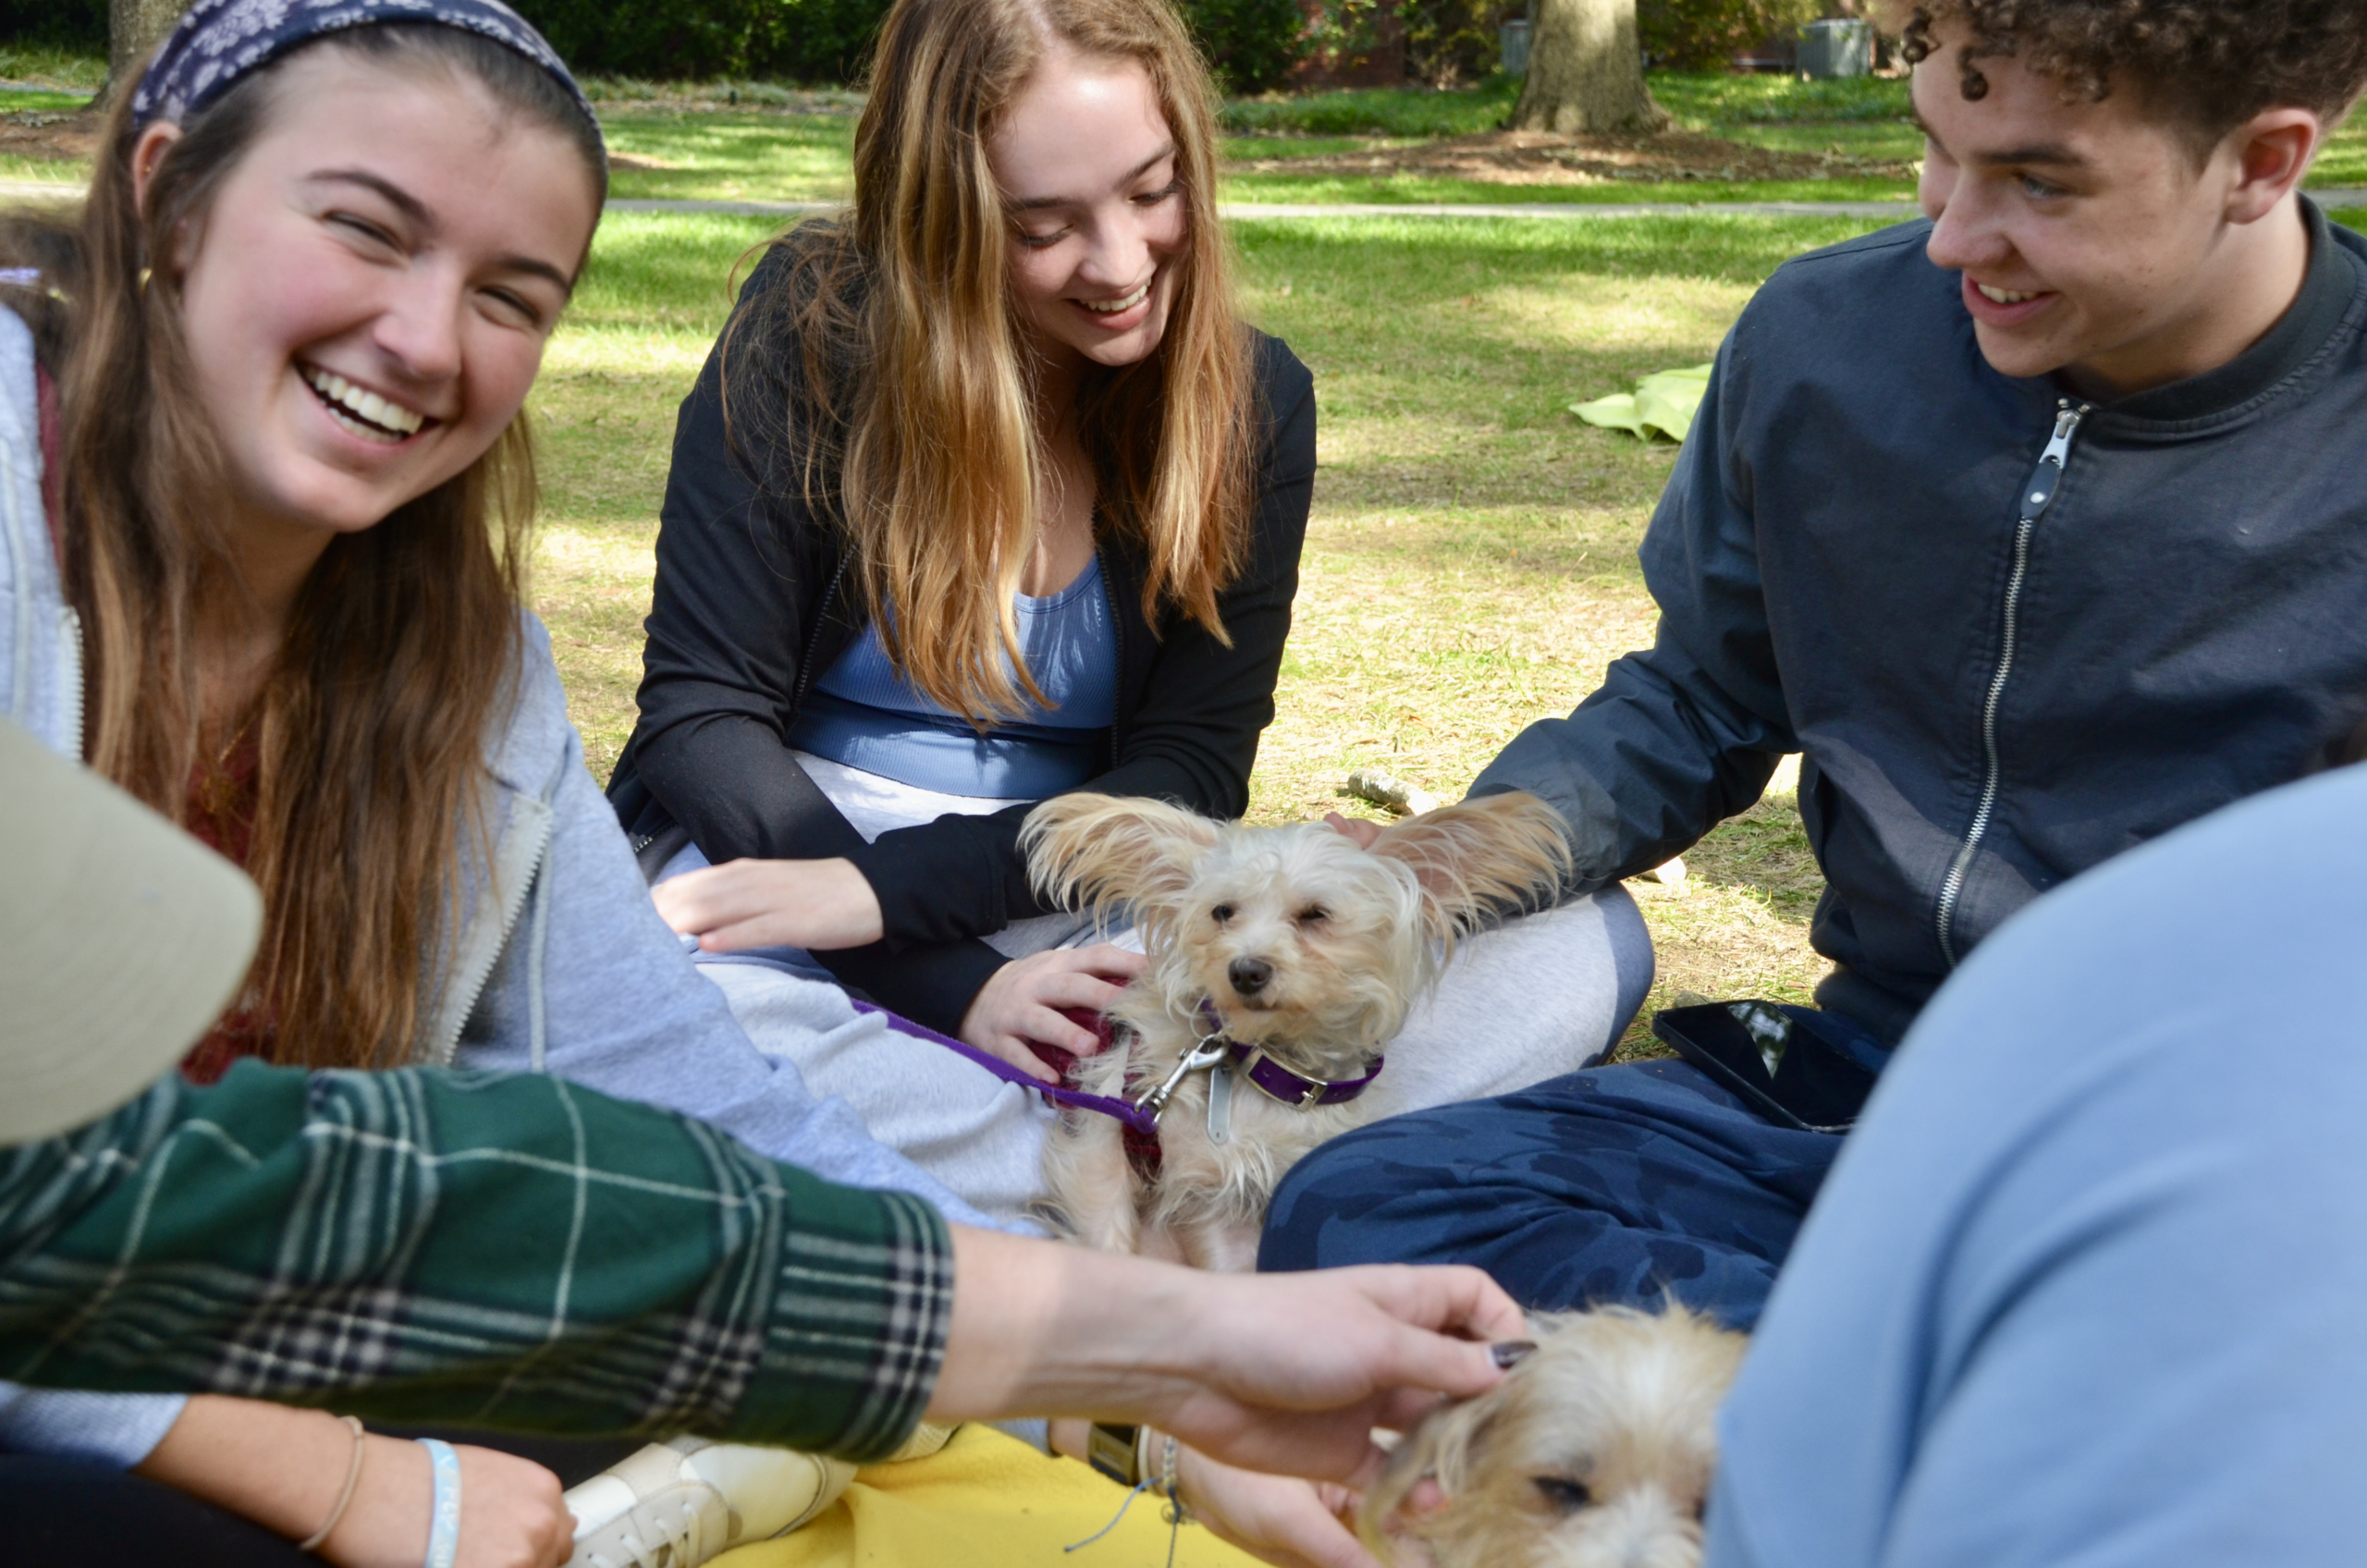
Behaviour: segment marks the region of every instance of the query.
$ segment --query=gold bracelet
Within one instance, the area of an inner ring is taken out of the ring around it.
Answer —
[[[337,1525],[352,1499],[362,1465],[365,1450],[365,1429],[361,1420],[349,1415],[338,1418],[350,1431],[352,1439],[349,1465],[342,1488],[332,1509],[318,1529],[296,1547],[299,1551],[311,1552],[320,1546]]]

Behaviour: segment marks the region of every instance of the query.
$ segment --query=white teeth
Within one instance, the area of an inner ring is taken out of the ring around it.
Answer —
[[[1131,309],[1142,302],[1149,291],[1150,283],[1147,281],[1135,290],[1121,300],[1106,303],[1081,301],[1089,310],[1098,313],[1110,314],[1119,313]]]
[[[351,384],[337,374],[314,366],[303,366],[300,371],[306,382],[333,405],[331,410],[349,429],[381,439],[397,441],[418,431],[424,423],[424,415]]]
[[[2034,292],[2017,292],[1995,288],[1986,285],[1976,284],[1976,287],[1982,295],[1993,302],[2004,305],[2018,304],[2038,297]]]

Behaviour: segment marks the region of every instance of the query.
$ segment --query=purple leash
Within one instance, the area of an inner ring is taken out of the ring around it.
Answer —
[[[1091,1094],[1059,1084],[1048,1084],[1000,1058],[861,999],[849,998],[858,1012],[880,1015],[890,1030],[953,1050],[1001,1079],[1041,1093],[1056,1104],[1076,1107],[1111,1116],[1143,1134],[1156,1134],[1158,1121],[1150,1113],[1126,1100]]]

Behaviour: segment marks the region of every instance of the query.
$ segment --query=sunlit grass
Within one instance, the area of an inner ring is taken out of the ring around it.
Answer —
[[[1367,176],[1258,171],[1227,176],[1223,187],[1223,199],[1233,202],[1276,204],[1325,203],[1412,204],[1657,203],[1836,202],[1906,202],[1914,199],[1914,185],[1907,180],[1869,178],[1832,178],[1809,180],[1760,181],[1691,180],[1677,182],[1622,179],[1599,183],[1503,183],[1404,173]]]
[[[0,40],[0,81],[75,92],[83,103],[104,84],[108,65],[104,54],[88,54],[73,50]]]

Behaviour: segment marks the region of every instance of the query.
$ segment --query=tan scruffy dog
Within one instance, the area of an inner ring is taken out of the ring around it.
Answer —
[[[1262,828],[1220,824],[1156,802],[1081,794],[1058,796],[1030,812],[1022,836],[1038,889],[1061,905],[1124,906],[1140,930],[1151,965],[1112,1009],[1117,1046],[1077,1063],[1081,1088],[1105,1096],[1163,1098],[1155,1177],[1130,1159],[1119,1121],[1072,1109],[1046,1146],[1051,1216],[1073,1236],[1104,1250],[1177,1255],[1206,1269],[1251,1270],[1265,1213],[1279,1179],[1306,1152],[1372,1116],[1359,1094],[1458,935],[1502,912],[1551,896],[1570,863],[1562,819],[1533,796],[1508,792],[1432,811],[1383,828],[1369,851],[1321,823]]]
[[[1674,1304],[1659,1315],[1615,1307],[1532,1319],[1537,1347],[1486,1395],[1437,1410],[1398,1447],[1364,1504],[1364,1534],[1379,1556],[1406,1565],[1427,1560],[1438,1568],[1696,1568],[1702,1551],[1701,1519],[1716,1460],[1715,1415],[1740,1364],[1748,1340]]]

